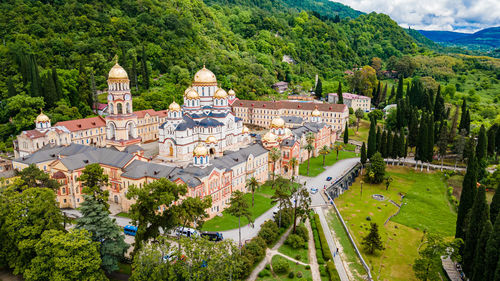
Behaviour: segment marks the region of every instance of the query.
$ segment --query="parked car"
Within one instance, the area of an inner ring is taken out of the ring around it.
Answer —
[[[332,176],[331,178],[330,176],[326,178],[326,181],[331,181],[332,180]]]
[[[132,236],[135,236],[137,232],[137,227],[132,225],[126,225],[124,228],[124,234]]]
[[[310,191],[311,194],[314,194],[318,192],[318,189],[316,188],[311,188]]]
[[[175,232],[176,236],[184,236],[190,238],[194,238],[199,237],[199,233],[195,229],[184,227],[178,227]]]
[[[205,237],[209,239],[207,240],[213,241],[217,241],[215,242],[222,241],[223,239],[223,234],[219,232],[215,232],[205,231],[201,233],[201,237]]]

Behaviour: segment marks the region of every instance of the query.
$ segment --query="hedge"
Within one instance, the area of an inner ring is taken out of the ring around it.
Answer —
[[[333,262],[333,261],[329,260],[326,264],[327,271],[329,276],[329,280],[332,281],[340,281],[340,278],[337,270]]]
[[[312,227],[313,237],[315,245],[316,253],[318,264],[324,264],[323,253],[322,255],[321,244],[319,238],[319,236],[315,221],[314,216],[311,215],[310,218],[311,225]]]
[[[328,245],[323,229],[320,222],[319,215],[315,213],[314,218],[316,225],[316,227],[318,231],[319,237],[320,242],[324,260],[327,261],[332,259],[333,258]]]

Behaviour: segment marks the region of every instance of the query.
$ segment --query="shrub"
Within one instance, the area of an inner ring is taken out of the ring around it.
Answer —
[[[321,253],[319,252],[317,252],[317,260],[318,264],[324,264],[324,260]]]
[[[258,277],[264,278],[263,277],[271,276],[270,272],[268,271],[270,270],[264,269],[258,273]]]
[[[299,235],[295,234],[290,234],[287,238],[285,242],[285,243],[295,249],[301,248],[304,247],[305,242],[304,241]]]
[[[328,273],[327,274],[326,267],[322,266],[319,267],[320,274],[321,276],[326,277]]]
[[[305,268],[306,270],[310,270],[310,265],[306,265]]]
[[[294,272],[293,271],[289,272],[288,277],[288,278],[293,279],[295,276]]]
[[[328,261],[326,264],[327,271],[329,276],[330,276],[330,280],[335,281],[340,281],[340,278],[335,266],[333,262],[334,261]]]
[[[324,260],[326,260],[327,261],[332,259],[332,256],[322,227],[320,222],[319,217],[316,213],[315,215],[315,220],[318,231],[319,237],[320,242]]]
[[[269,263],[265,265],[265,269],[270,270],[270,264]]]
[[[302,255],[298,254],[295,256],[295,259],[300,261],[302,257],[300,256]]]
[[[262,224],[261,229],[258,234],[258,236],[262,238],[266,243],[267,246],[270,246],[274,244],[279,236],[279,230],[277,224],[273,221],[269,220]]]
[[[285,209],[283,209],[278,211],[274,217],[274,221],[275,221],[277,225],[279,225],[280,213],[281,215],[281,228],[285,229],[292,224],[293,217],[292,210],[289,208]]]
[[[242,254],[246,257],[251,261],[252,265],[259,261],[264,257],[265,253],[266,245],[265,241],[261,238],[259,237],[255,237],[248,243],[243,247]]]
[[[296,278],[302,278],[303,276],[302,272],[298,271],[300,272],[297,272],[296,276],[298,277]]]
[[[295,234],[299,235],[304,241],[308,241],[309,239],[308,235],[308,231],[306,227],[303,225],[299,225],[296,227],[296,231]]]
[[[273,263],[273,268],[274,272],[279,274],[283,273],[287,273],[289,269],[289,264],[285,259],[281,258],[277,260]]]

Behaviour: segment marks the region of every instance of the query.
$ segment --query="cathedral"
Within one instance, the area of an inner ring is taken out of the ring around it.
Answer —
[[[184,102],[182,106],[174,102],[169,107],[166,122],[160,125],[159,132],[159,158],[165,161],[191,161],[193,154],[197,152],[196,148],[202,146],[206,148],[210,157],[221,157],[226,150],[236,150],[250,142],[249,129],[243,125],[243,121],[234,115],[230,106],[236,98],[233,90],[226,91],[218,86],[216,77],[211,71],[204,67],[195,74],[192,85],[184,91]],[[201,161],[201,163],[193,163],[203,165],[204,159],[195,157],[195,161]]]

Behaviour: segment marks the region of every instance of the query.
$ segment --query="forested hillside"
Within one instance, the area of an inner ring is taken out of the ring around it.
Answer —
[[[307,90],[312,88],[316,73],[322,78],[325,92],[336,89],[338,80],[345,82],[344,70],[371,64],[373,57],[381,58],[383,68],[396,69],[405,65],[396,63],[399,59],[409,62],[404,55],[424,57],[419,62],[425,62],[429,51],[426,46],[418,43],[386,15],[373,13],[365,15],[342,5],[324,0],[297,1],[293,0],[262,0],[256,1],[234,0],[195,0],[151,1],[117,0],[105,1],[47,0],[43,1],[11,0],[0,3],[0,34],[2,41],[0,48],[0,98],[0,138],[6,145],[11,145],[10,139],[22,130],[32,128],[34,119],[41,107],[52,119],[52,123],[92,115],[91,107],[97,100],[97,92],[106,88],[106,77],[116,55],[129,74],[134,96],[134,109],[165,109],[173,99],[181,102],[183,90],[190,82],[194,73],[204,64],[215,73],[222,87],[235,89],[238,97],[249,99],[274,97],[275,93],[269,86],[284,79]],[[440,61],[430,60],[437,68],[411,64],[413,73],[438,73],[439,79],[455,80],[455,71],[466,73],[471,64],[464,65],[461,57],[451,64],[437,65]],[[484,70],[494,74],[498,67],[487,66]],[[282,62],[284,55],[289,56],[295,63]],[[490,91],[495,90],[488,81]],[[317,5],[328,7],[319,10]]]

